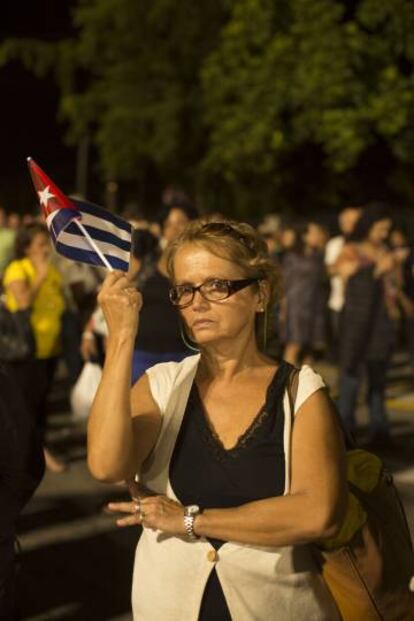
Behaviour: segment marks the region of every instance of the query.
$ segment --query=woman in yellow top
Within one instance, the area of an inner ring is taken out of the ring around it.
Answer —
[[[48,230],[43,224],[36,222],[24,226],[18,231],[15,242],[15,259],[8,266],[5,271],[3,283],[6,295],[7,306],[12,312],[31,307],[31,323],[36,345],[35,359],[18,363],[18,374],[27,403],[34,416],[43,435],[46,427],[46,401],[52,383],[58,355],[60,351],[61,319],[65,304],[62,289],[62,279],[57,269],[50,262],[51,248]],[[52,457],[49,451],[45,450],[46,463],[53,471],[62,471],[63,465]]]

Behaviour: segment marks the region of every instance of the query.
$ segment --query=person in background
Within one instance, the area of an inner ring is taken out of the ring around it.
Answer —
[[[74,385],[81,371],[83,364],[81,353],[81,336],[95,308],[97,295],[99,286],[103,279],[102,273],[103,269],[86,264],[69,260],[54,252],[53,261],[62,276],[63,288],[65,299],[65,310],[62,316],[62,357],[66,365],[70,385]]]
[[[282,261],[282,269],[285,297],[282,309],[282,317],[285,347],[284,358],[289,362],[295,365],[305,361],[311,361],[314,353],[324,346],[326,337],[325,328],[326,298],[327,300],[326,276],[323,259],[327,233],[317,222],[308,222],[297,227],[296,234],[296,241],[293,247],[285,252]]]
[[[334,265],[335,272],[341,275],[345,289],[345,299],[339,324],[339,358],[340,368],[338,408],[348,432],[353,433],[355,429],[355,412],[358,393],[363,374],[367,377],[367,402],[370,419],[370,442],[377,447],[387,446],[390,442],[390,431],[385,409],[385,393],[386,375],[395,340],[395,322],[398,317],[398,291],[395,280],[396,258],[386,245],[392,224],[387,206],[380,203],[374,203],[365,207],[353,231]]]
[[[159,218],[162,230],[161,247],[164,250],[182,231],[191,220],[198,218],[199,215],[197,209],[189,201],[182,199],[178,199],[171,202],[171,204],[163,208]]]
[[[282,220],[278,234],[278,244],[277,257],[276,257],[280,264],[282,263],[284,255],[288,252],[293,249],[297,240],[297,231],[298,227],[294,225],[290,219]]]
[[[400,284],[398,301],[400,310],[400,336],[403,343],[408,349],[412,370],[414,370],[414,247],[403,230],[400,228],[393,228],[390,234],[389,244],[394,256],[398,259],[399,271],[398,275]]]
[[[45,225],[35,222],[21,228],[16,235],[15,246],[15,258],[5,270],[3,282],[6,295],[6,304],[10,311],[31,308],[31,324],[36,344],[35,360],[14,363],[28,409],[32,413],[44,440],[46,428],[47,398],[52,384],[61,344],[61,319],[65,307],[61,275],[51,262],[51,247],[49,234]],[[55,472],[62,472],[66,466],[57,459],[45,448],[46,467]]]
[[[22,223],[21,218],[19,214],[15,212],[12,212],[8,214],[7,221],[7,225],[9,229],[16,231],[18,231]]]
[[[9,228],[7,222],[7,215],[4,208],[0,207],[0,279],[2,276],[5,268],[12,258],[13,254],[13,250],[15,237],[15,231]]]
[[[328,301],[330,346],[332,359],[336,362],[337,356],[337,349],[339,325],[339,320],[344,301],[344,282],[343,275],[346,279],[346,274],[341,274],[336,270],[341,268],[341,263],[336,268],[337,260],[349,236],[352,232],[361,214],[361,208],[349,206],[345,208],[339,213],[338,220],[340,234],[332,238],[327,242],[325,252],[325,262],[330,278],[330,293]],[[342,269],[345,267],[342,263]]]
[[[259,225],[257,228],[258,231],[265,241],[268,248],[269,256],[275,261],[279,260],[278,259],[280,249],[278,241],[281,225],[280,217],[276,214],[268,214]]]
[[[134,283],[145,298],[146,302],[140,313],[140,324],[134,349],[132,371],[132,384],[136,382],[149,367],[161,362],[174,361],[178,362],[191,353],[191,351],[183,340],[183,334],[180,326],[178,314],[171,304],[169,298],[170,281],[164,270],[159,244],[159,240],[147,230],[133,230],[133,255],[138,269],[133,279]]]
[[[0,620],[5,621],[16,621],[19,617],[15,609],[15,535],[16,521],[23,507],[28,501],[41,481],[44,471],[44,460],[40,438],[35,427],[33,418],[28,411],[11,367],[5,363],[0,363],[0,370],[0,558]]]

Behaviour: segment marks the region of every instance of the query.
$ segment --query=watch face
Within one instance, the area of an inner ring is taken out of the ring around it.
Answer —
[[[185,511],[186,515],[193,515],[199,513],[200,509],[198,505],[191,505],[187,506]]]

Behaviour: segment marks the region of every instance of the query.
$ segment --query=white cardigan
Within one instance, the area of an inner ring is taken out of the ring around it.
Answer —
[[[318,572],[307,546],[266,547],[227,542],[216,551],[205,538],[193,542],[184,537],[172,536],[145,528],[136,549],[133,579],[132,600],[134,621],[197,621],[205,587],[212,568],[216,569],[233,621],[340,621],[337,609]],[[155,448],[143,466],[140,478],[143,483],[161,494],[177,500],[169,480],[169,466],[199,360],[199,355],[187,357],[180,363],[161,363],[148,370],[150,388],[163,416],[162,428]],[[300,372],[295,412],[312,393],[324,386],[322,378],[305,365]],[[290,410],[288,397],[285,392],[284,405],[286,414],[284,436],[286,468],[285,494],[289,493],[290,477]]]

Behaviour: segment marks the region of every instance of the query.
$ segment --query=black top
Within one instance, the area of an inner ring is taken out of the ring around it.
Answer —
[[[138,334],[136,339],[135,348],[144,351],[160,353],[189,352],[184,344],[180,335],[180,329],[177,312],[169,301],[169,291],[170,283],[168,279],[156,269],[139,287],[143,297],[143,306],[140,312],[140,318]]]
[[[283,393],[292,366],[282,360],[268,388],[265,402],[252,423],[239,439],[235,447],[226,450],[209,425],[195,382],[193,383],[181,427],[173,453],[170,466],[170,482],[176,496],[183,505],[197,504],[203,509],[236,507],[249,502],[283,494],[285,485],[285,457],[283,440],[284,428]],[[230,621],[231,619],[216,572],[212,571],[207,584],[200,611],[199,621]],[[210,543],[217,549],[222,545],[222,541],[210,539]]]

